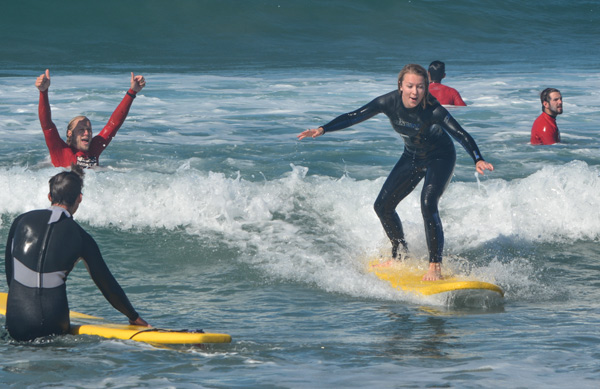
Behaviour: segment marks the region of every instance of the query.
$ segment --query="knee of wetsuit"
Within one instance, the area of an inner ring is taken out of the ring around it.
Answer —
[[[387,207],[385,202],[381,201],[378,198],[374,204],[374,209],[377,215],[381,217],[382,216],[387,215],[393,212],[394,210],[395,209],[390,210],[389,207]]]
[[[427,194],[428,188],[423,188],[423,194],[421,202],[421,209],[422,215],[425,219],[432,218],[438,213],[438,199],[433,198]]]

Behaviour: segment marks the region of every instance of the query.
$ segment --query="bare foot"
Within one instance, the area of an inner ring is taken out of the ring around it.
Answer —
[[[429,269],[422,279],[424,281],[435,281],[443,279],[443,277],[441,273],[441,263],[430,263]]]
[[[390,259],[386,261],[373,264],[372,263],[372,267],[389,267],[395,263],[397,261],[394,259]]]

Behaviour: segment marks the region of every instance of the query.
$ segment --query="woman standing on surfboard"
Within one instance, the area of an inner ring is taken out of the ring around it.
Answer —
[[[297,136],[299,140],[309,137],[315,138],[329,132],[340,130],[364,121],[380,113],[384,113],[389,119],[393,128],[404,139],[404,152],[385,182],[375,202],[374,208],[392,244],[392,257],[398,260],[399,250],[408,251],[400,219],[395,209],[399,202],[412,192],[421,180],[425,179],[421,195],[421,209],[424,220],[430,263],[429,270],[422,279],[427,280],[438,280],[442,278],[441,265],[444,240],[443,231],[438,209],[438,203],[453,174],[456,158],[455,148],[450,135],[459,142],[475,162],[476,169],[481,175],[487,170],[493,171],[493,166],[484,160],[474,140],[436,99],[428,93],[428,72],[420,65],[408,64],[400,72],[398,78],[398,89],[378,97],[357,110],[339,116],[327,124],[314,129],[307,129]]]

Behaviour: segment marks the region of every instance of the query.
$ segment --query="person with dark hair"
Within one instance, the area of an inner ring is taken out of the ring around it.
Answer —
[[[438,280],[442,278],[441,265],[444,240],[442,225],[438,209],[438,203],[453,174],[456,158],[455,148],[450,136],[459,142],[473,159],[477,172],[484,175],[484,170],[493,170],[493,166],[484,160],[473,138],[468,134],[439,102],[428,94],[428,78],[426,70],[421,65],[409,64],[403,68],[398,77],[398,89],[376,98],[359,109],[339,116],[328,123],[315,129],[307,129],[298,135],[299,140],[309,137],[315,138],[324,134],[346,128],[364,121],[380,113],[384,113],[389,119],[393,128],[404,139],[404,150],[398,162],[392,170],[384,184],[375,202],[374,208],[392,245],[392,257],[397,260],[401,251],[408,251],[401,222],[395,208],[406,196],[412,192],[421,180],[425,179],[421,195],[421,209],[424,220],[430,263],[428,272],[424,276],[423,280]]]
[[[38,113],[40,122],[50,154],[52,164],[57,167],[67,167],[74,163],[84,167],[98,166],[98,158],[111,141],[124,122],[127,116],[132,103],[137,93],[145,87],[146,83],[143,76],[131,74],[130,88],[102,131],[93,138],[91,121],[85,116],[76,116],[68,123],[66,135],[66,142],[61,139],[56,126],[52,120],[48,92],[50,84],[50,74],[48,68],[44,73],[38,77],[35,84],[40,93]]]
[[[428,72],[430,82],[429,87],[429,93],[435,97],[442,105],[466,106],[466,104],[457,90],[442,84],[442,79],[446,77],[445,68],[445,63],[440,61],[434,61],[429,65]]]
[[[542,105],[542,112],[534,122],[532,128],[530,142],[533,145],[549,145],[561,142],[560,133],[556,123],[556,116],[563,113],[563,107],[562,96],[559,90],[554,88],[546,88],[541,92],[540,97]]]
[[[49,198],[52,206],[48,209],[31,211],[18,216],[11,225],[6,245],[5,256],[5,268],[8,288],[6,315],[6,326],[11,338],[20,341],[27,341],[46,336],[69,333],[70,323],[69,308],[66,290],[66,281],[69,274],[79,260],[83,260],[93,280],[106,298],[115,308],[128,317],[130,324],[148,326],[132,306],[125,293],[108,268],[95,241],[73,218],[82,200],[83,172],[81,167],[73,165],[71,171],[64,171],[52,177],[49,181]]]

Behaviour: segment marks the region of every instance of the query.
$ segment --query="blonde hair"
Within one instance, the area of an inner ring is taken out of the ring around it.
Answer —
[[[406,64],[400,72],[398,76],[398,88],[400,88],[405,75],[408,74],[414,74],[422,76],[425,84],[425,95],[421,103],[423,108],[425,108],[429,101],[429,80],[427,72],[421,65],[415,64]]]
[[[86,120],[91,123],[91,121],[85,116],[81,115],[75,117],[70,120],[67,126],[67,130],[66,135],[67,138],[66,143],[70,146],[71,146],[72,136],[71,138],[73,128],[74,128],[77,122],[82,119]]]

